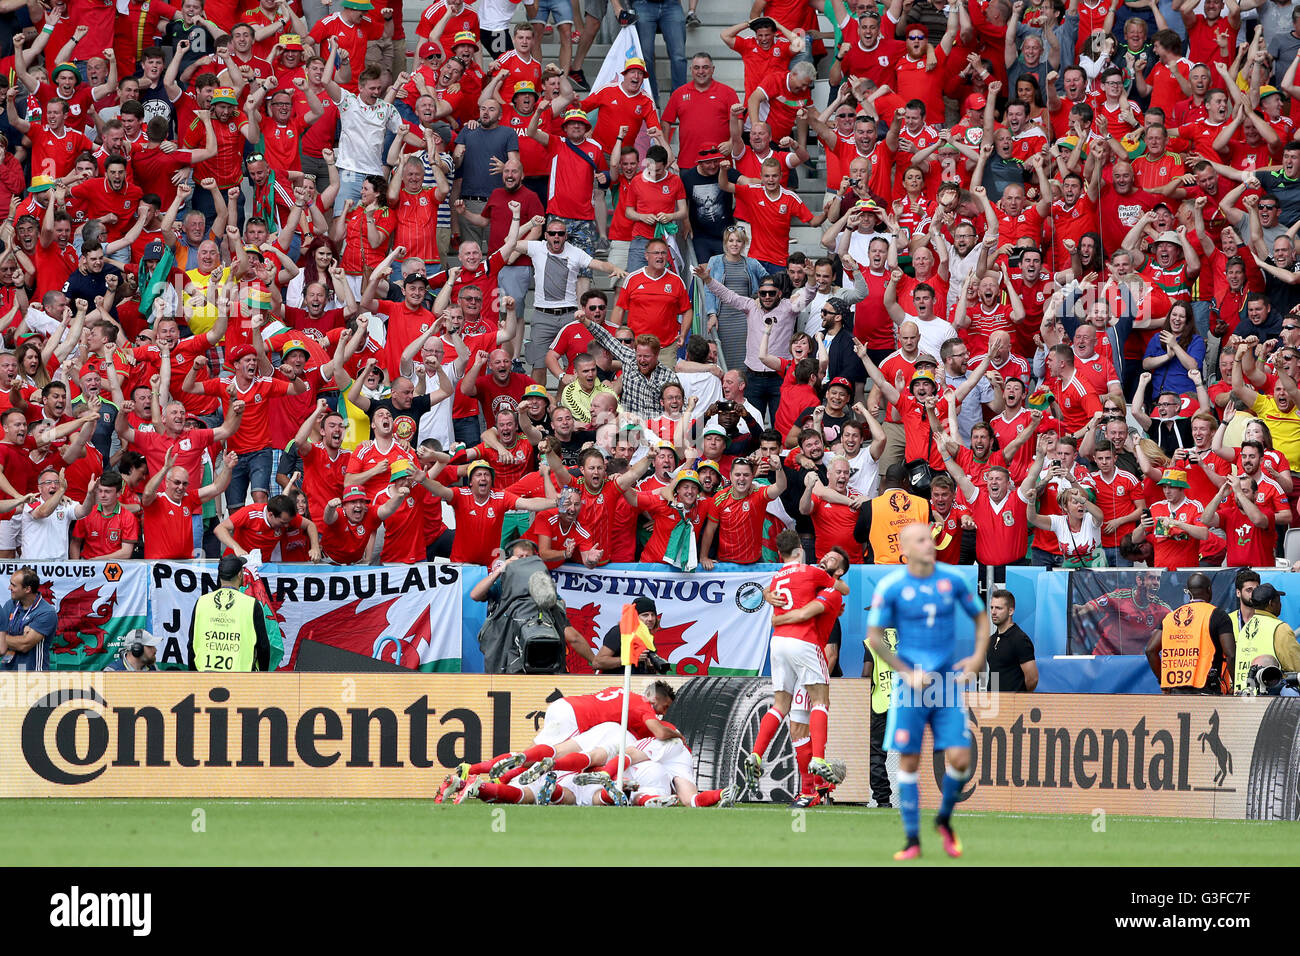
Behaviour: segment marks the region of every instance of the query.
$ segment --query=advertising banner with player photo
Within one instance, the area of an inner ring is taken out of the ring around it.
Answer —
[[[607,632],[619,622],[623,606],[642,596],[654,599],[661,618],[660,629],[653,634],[657,653],[671,664],[670,674],[754,676],[762,672],[771,633],[771,607],[763,601],[762,590],[771,582],[772,571],[740,573],[672,573],[638,570],[577,569],[566,565],[553,573],[559,596],[565,603],[570,623],[597,652]],[[571,654],[570,665],[584,663]]]
[[[1143,655],[1154,630],[1160,627],[1165,615],[1190,600],[1185,592],[1187,579],[1195,570],[1164,571],[1160,569],[1134,569],[1069,572],[1068,595],[1068,653],[1072,655]],[[1238,609],[1235,594],[1235,569],[1203,569],[1211,579],[1214,604],[1229,613]]]
[[[32,566],[40,579],[39,595],[55,607],[59,628],[50,643],[50,670],[101,670],[115,660],[135,630],[148,628],[149,568],[141,562],[70,561],[56,564],[0,563],[6,580],[20,568]]]
[[[264,565],[260,572],[282,636],[282,647],[272,649],[271,669],[293,671],[299,641],[310,640],[416,670],[431,672],[458,672],[461,668],[461,569],[451,564],[411,566],[399,565],[341,570]],[[216,588],[215,566],[202,567],[178,562],[157,562],[153,568],[153,631],[168,638],[158,657],[159,666],[187,668],[186,651],[194,600]]]

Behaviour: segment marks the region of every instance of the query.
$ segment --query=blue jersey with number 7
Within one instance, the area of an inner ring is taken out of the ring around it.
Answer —
[[[958,658],[955,615],[958,604],[972,618],[984,611],[984,604],[956,572],[938,563],[929,577],[917,577],[905,566],[883,578],[875,590],[867,622],[869,627],[895,628],[898,636],[896,655],[910,666],[930,672],[948,671]]]

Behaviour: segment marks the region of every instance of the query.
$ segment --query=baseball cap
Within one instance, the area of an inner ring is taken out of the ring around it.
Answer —
[[[1190,488],[1186,471],[1178,469],[1165,469],[1157,483],[1159,485],[1184,488]]]
[[[723,152],[715,145],[702,148],[698,154],[697,161],[704,161],[721,160],[724,156]]]
[[[418,53],[420,59],[426,59],[432,56],[442,56],[443,52],[440,45],[432,41],[428,41],[420,45]]]
[[[342,499],[342,503],[358,500],[369,501],[369,496],[364,489],[358,486],[349,487]]]
[[[1260,89],[1260,99],[1270,95],[1282,95],[1280,89],[1272,85],[1263,85]]]
[[[515,87],[511,95],[512,101],[515,96],[525,93],[537,95],[537,90],[535,84],[531,81],[527,80],[523,80],[516,83]]]
[[[236,94],[233,88],[227,87],[219,87],[214,91],[211,104],[215,105],[224,103],[228,105],[237,106],[238,102]]]
[[[853,390],[853,386],[845,377],[837,377],[832,379],[826,386],[827,390],[832,387],[841,387],[848,391],[852,396]]]
[[[165,244],[160,240],[154,240],[146,246],[141,256],[141,262],[161,260],[165,252]]]
[[[1273,585],[1265,583],[1257,586],[1253,593],[1249,603],[1253,607],[1257,609],[1264,609],[1276,599],[1286,596],[1286,592],[1280,591]]]
[[[631,57],[626,60],[622,72],[625,73],[633,69],[639,69],[643,72],[647,72],[646,63],[644,59],[639,57]]]
[[[426,275],[422,272],[412,272],[404,275],[402,282],[403,285],[414,282],[421,282],[428,286],[428,280]]]
[[[982,94],[976,93],[972,93],[965,98],[963,105],[964,112],[974,109],[983,109],[987,103],[987,98]]]
[[[541,398],[550,401],[549,394],[544,386],[538,384],[534,384],[526,387],[523,393],[523,399],[535,398]]]
[[[478,40],[474,33],[470,31],[460,31],[455,34],[453,38],[452,45],[453,49],[457,46],[468,44],[477,48],[478,44]]]
[[[368,0],[343,0],[342,7],[346,9],[365,11],[369,11],[373,9],[373,4]]]
[[[248,356],[255,355],[256,352],[253,346],[248,344],[239,344],[228,350],[226,354],[227,363],[231,366]]]
[[[294,34],[283,34],[279,40],[279,47],[284,50],[296,50],[301,51],[303,47],[302,41],[300,35]]]
[[[714,435],[726,438],[727,437],[727,432],[719,426],[710,426],[703,431],[701,438]]]
[[[476,460],[468,465],[466,472],[466,477],[471,477],[477,470],[486,469],[495,476],[495,472],[490,463],[482,460]]]
[[[451,127],[448,123],[442,122],[432,123],[429,128],[432,133],[439,138],[444,145],[448,145],[453,141],[454,137]]]
[[[287,342],[281,353],[282,359],[287,357],[292,351],[303,351],[309,358],[311,353],[302,340],[292,340]]]

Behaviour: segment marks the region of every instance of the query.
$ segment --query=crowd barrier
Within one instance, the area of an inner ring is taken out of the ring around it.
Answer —
[[[417,670],[481,673],[484,662],[476,640],[488,608],[468,595],[487,572],[484,567],[443,564],[348,567],[267,564],[262,567],[284,637],[273,657],[273,668],[292,671],[299,640],[314,640]],[[760,594],[778,566],[719,565],[711,572],[679,573],[632,565],[612,565],[595,570],[567,564],[553,573],[574,627],[595,646],[616,622],[623,605],[642,595],[654,598],[663,617],[658,646],[676,675],[752,676],[766,674],[770,613]],[[167,638],[158,656],[161,667],[184,669],[190,611],[199,593],[216,586],[213,562],[70,562],[35,565],[44,593],[59,609],[60,631],[52,646],[51,665],[54,670],[96,670],[110,662],[137,627]],[[1144,572],[1133,570],[1049,572],[1039,568],[1007,567],[1005,587],[1016,597],[1016,620],[1035,644],[1042,693],[1159,693],[1138,643],[1125,654],[1093,656],[1070,644],[1076,608],[1096,592],[1120,593]],[[862,673],[867,612],[876,582],[895,568],[863,565],[849,569],[840,664],[846,678]],[[1260,568],[1261,577],[1284,591],[1282,619],[1300,624],[1300,593],[1289,572]],[[1184,602],[1185,571],[1162,574],[1158,599],[1172,608]],[[1214,572],[1216,603],[1232,611],[1232,571]],[[974,630],[964,615],[958,615],[959,638],[970,642]],[[958,568],[973,586],[976,568]],[[8,575],[22,563],[0,564]]]
[[[532,741],[552,700],[608,687],[608,677],[288,673],[270,682],[264,675],[75,673],[0,674],[0,738],[13,743],[0,749],[0,797],[428,797],[456,764],[520,749]],[[1239,819],[1296,819],[1298,699],[1165,697],[1090,695],[970,695],[975,767],[961,797],[969,809],[1022,812],[1095,812]],[[760,677],[670,677],[678,695],[667,717],[680,728],[692,752],[697,785],[704,790],[738,782],[739,759],[749,750],[771,699],[770,682]],[[842,803],[870,800],[870,684],[848,679],[832,681],[828,753],[847,762],[848,776],[836,793]],[[770,744],[763,778],[748,799],[783,803],[797,793],[797,770],[785,725]],[[943,757],[925,753],[923,799],[934,805]]]

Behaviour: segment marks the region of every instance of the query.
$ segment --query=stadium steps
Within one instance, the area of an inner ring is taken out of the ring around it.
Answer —
[[[697,14],[702,21],[702,26],[687,29],[686,50],[688,58],[698,51],[709,52],[715,63],[715,79],[738,90],[743,89],[743,64],[740,56],[724,45],[719,37],[722,29],[749,18],[749,3],[736,0],[709,0],[698,5]],[[815,172],[801,166],[797,191],[803,201],[814,214],[820,212],[825,194],[825,162],[820,148],[812,149]],[[791,229],[791,251],[801,251],[812,259],[825,253],[820,243],[822,229],[801,225],[796,220]],[[609,41],[618,31],[608,16],[601,32],[586,58],[584,69],[589,80],[593,79],[610,47]],[[655,69],[661,92],[661,103],[667,101],[664,92],[671,87],[670,67],[664,42],[661,36],[656,38]],[[823,60],[821,76],[815,88],[814,101],[818,108],[824,108],[829,98],[829,86],[824,77],[829,64]],[[417,41],[415,31],[419,17],[408,12],[405,22],[411,64]],[[553,33],[542,41],[542,58],[545,63],[557,59],[558,43]],[[611,281],[604,274],[596,273],[594,287],[608,289]],[[522,20],[522,11],[515,19]]]

